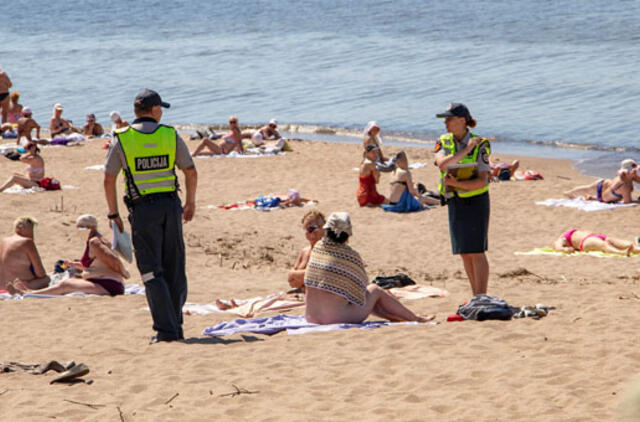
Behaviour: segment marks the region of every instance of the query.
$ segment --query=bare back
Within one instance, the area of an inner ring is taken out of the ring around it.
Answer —
[[[18,278],[22,280],[28,281],[36,278],[31,269],[32,264],[29,255],[29,250],[34,247],[31,239],[16,235],[5,238],[0,241],[0,289],[6,289],[6,285]]]

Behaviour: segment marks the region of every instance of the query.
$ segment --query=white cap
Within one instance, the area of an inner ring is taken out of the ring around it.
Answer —
[[[86,228],[93,228],[97,227],[97,221],[95,217],[89,214],[86,214],[79,216],[76,221],[76,226]]]
[[[370,131],[375,127],[380,128],[376,121],[372,121],[368,122],[363,131],[363,135],[366,136],[368,136]]]
[[[64,106],[60,103],[56,103],[53,108],[55,109],[53,110],[64,110]]]
[[[31,115],[32,113],[32,111],[30,107],[29,106],[25,106],[24,108],[23,106],[22,113],[26,115]]]
[[[634,160],[630,159],[626,159],[621,162],[621,169],[626,171],[630,171],[637,167],[638,166],[636,162]]]
[[[112,111],[109,116],[111,116],[110,117],[111,122],[115,122],[114,123],[121,118],[121,117],[118,111]]]
[[[269,121],[269,125],[273,125],[278,126],[278,123],[276,119],[272,119]]]
[[[352,234],[352,228],[349,214],[346,212],[332,212],[329,216],[323,228],[326,229],[330,229],[338,236],[343,233],[347,233],[350,237]]]

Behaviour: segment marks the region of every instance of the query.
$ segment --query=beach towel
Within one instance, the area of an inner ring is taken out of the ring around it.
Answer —
[[[386,290],[397,298],[403,300],[414,300],[426,298],[445,297],[449,296],[449,292],[446,290],[431,286],[413,285],[393,288]]]
[[[70,297],[82,297],[97,296],[99,295],[88,294],[81,292],[74,292],[63,295],[55,295],[39,294],[27,293],[23,295],[12,295],[6,291],[0,291],[0,300],[22,300],[30,298],[47,299],[53,298]],[[126,284],[124,295],[144,295],[145,291],[144,286],[133,284]]]
[[[202,335],[217,337],[242,333],[249,333],[271,335],[287,330],[288,335],[301,334],[317,331],[326,331],[343,330],[352,328],[373,329],[384,326],[405,325],[434,326],[438,324],[433,322],[421,323],[413,322],[366,321],[359,324],[340,324],[318,325],[307,322],[304,316],[292,316],[287,314],[262,318],[248,319],[238,319],[231,321],[225,321],[204,329]]]
[[[38,186],[33,187],[29,188],[25,188],[21,186],[17,185],[14,185],[3,191],[3,193],[10,194],[32,194],[36,193],[45,192],[45,189],[42,188]]]
[[[237,210],[248,210],[265,211],[269,211],[287,208],[283,206],[257,206],[255,200],[250,200],[241,202],[222,205],[208,205],[202,208],[212,209]],[[318,203],[311,201],[300,204],[300,207],[314,206]]]
[[[396,204],[392,205],[388,204],[382,204],[381,207],[384,211],[391,212],[406,213],[427,210],[425,209],[435,208],[432,206],[427,206],[421,205],[415,197],[410,193],[408,189],[405,189],[402,194],[399,200]]]
[[[305,286],[322,290],[341,296],[350,302],[361,307],[365,305],[366,291],[369,281],[360,255],[348,245],[336,243],[326,237],[314,245],[304,277]]]
[[[636,206],[638,204],[609,203],[605,203],[593,200],[586,200],[582,197],[571,199],[548,199],[544,201],[539,201],[535,204],[540,205],[554,207],[560,207],[560,206],[579,209],[586,212],[609,210],[626,207]]]
[[[514,255],[519,255],[523,256],[532,255],[565,256],[589,256],[601,258],[627,258],[627,256],[618,254],[609,253],[598,251],[588,251],[583,252],[577,251],[570,253],[558,251],[550,247],[544,247],[540,248],[536,248],[530,251],[521,252],[519,251],[514,252]],[[640,257],[638,254],[634,254],[629,257]]]
[[[245,150],[245,154],[241,154],[235,151],[230,152],[229,154],[223,155],[198,155],[193,158],[212,158],[216,159],[231,158],[257,158],[262,157],[285,156],[286,152],[269,153],[256,151],[251,151]]]
[[[92,165],[94,166],[89,166],[84,168],[84,170],[95,171],[104,171],[105,167],[104,165]]]
[[[297,298],[284,292],[279,292],[263,297],[257,297],[245,300],[232,300],[237,306],[226,309],[220,309],[216,303],[200,304],[187,302],[183,307],[183,311],[187,314],[204,315],[212,313],[226,313],[248,318],[264,313],[271,312],[279,312],[288,311],[300,307],[305,307],[303,295]],[[228,305],[232,306],[231,301],[220,301]]]

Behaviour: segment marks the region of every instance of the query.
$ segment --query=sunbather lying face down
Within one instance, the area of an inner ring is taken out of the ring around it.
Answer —
[[[416,321],[423,322],[433,319],[433,316],[423,317],[415,314],[403,305],[395,298],[375,284],[370,284],[362,261],[359,254],[346,244],[352,232],[349,215],[344,212],[331,213],[324,227],[326,231],[325,235],[314,247],[310,256],[304,280],[306,288],[305,298],[306,306],[305,316],[308,322],[319,324],[348,323],[359,323],[365,320],[370,314],[393,321]]]
[[[54,286],[36,290],[30,289],[22,283],[16,282],[8,286],[8,290],[13,294],[36,293],[34,294],[62,295],[73,292],[80,292],[88,294],[117,296],[124,293],[124,285],[123,278],[129,278],[129,274],[119,257],[112,251],[109,244],[97,230],[97,220],[92,216],[87,214],[81,216],[77,219],[76,226],[78,233],[85,245],[85,252],[80,260],[67,261],[63,262],[70,270],[73,276]]]
[[[314,246],[324,235],[325,231],[322,227],[325,223],[325,217],[320,211],[309,211],[302,217],[302,228],[309,245],[302,249],[298,255],[293,268],[288,275],[288,283],[294,289],[298,288],[304,290],[304,276],[311,252]]]
[[[14,235],[0,240],[0,290],[6,290],[8,285],[15,281],[21,282],[32,288],[39,288],[48,285],[49,281],[49,277],[47,276],[33,238],[37,221],[31,217],[20,217],[14,223]]]
[[[570,229],[563,233],[553,244],[553,249],[563,252],[572,253],[576,251],[585,252],[596,251],[623,255],[640,254],[640,248],[633,242],[611,237],[601,234],[578,229]]]

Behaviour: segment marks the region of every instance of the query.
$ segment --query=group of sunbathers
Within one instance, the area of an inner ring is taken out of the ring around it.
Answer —
[[[81,259],[64,260],[58,264],[59,269],[66,269],[69,273],[69,277],[54,285],[49,285],[51,280],[46,272],[34,241],[35,231],[38,222],[32,217],[19,217],[14,224],[14,234],[0,241],[0,290],[7,290],[13,294],[23,294],[27,293],[53,295],[61,295],[73,292],[80,292],[88,294],[117,296],[124,293],[124,279],[129,278],[130,275],[117,253],[111,249],[111,245],[98,230],[97,219],[91,215],[86,214],[79,217],[76,222],[76,229],[85,246],[84,252]]]
[[[381,148],[382,142],[380,135],[380,128],[375,121],[371,121],[366,126],[363,133],[364,137],[363,144],[363,158],[359,170],[359,185],[356,197],[360,206],[396,205],[405,201],[410,202],[418,206],[439,204],[440,200],[435,196],[428,194],[425,188],[419,189],[420,185],[415,185],[412,178],[407,155],[402,151],[389,158],[385,157]],[[381,172],[392,172],[392,178],[390,184],[390,194],[388,198],[378,193],[376,186],[380,180]]]
[[[251,149],[255,148],[259,151],[272,153],[278,152],[284,148],[285,142],[277,129],[278,123],[275,119],[271,119],[268,124],[255,131],[241,131],[237,116],[231,116],[228,121],[229,125],[229,132],[223,135],[218,135],[212,128],[207,132],[196,131],[194,138],[201,138],[202,140],[192,154],[192,156],[203,156],[226,155],[235,152],[242,155],[246,152],[243,143],[243,139],[251,140],[249,144]]]

